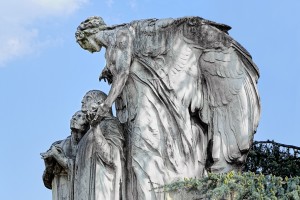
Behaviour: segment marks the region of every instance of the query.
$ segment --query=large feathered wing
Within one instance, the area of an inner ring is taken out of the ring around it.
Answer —
[[[256,83],[258,76],[257,68],[246,51],[238,44],[233,42],[229,48],[223,48],[204,50],[199,59],[200,77],[203,95],[203,105],[200,112],[200,116],[208,125],[208,133],[213,145],[212,150],[212,156],[215,161],[223,157],[227,162],[240,161],[242,162],[245,158],[244,153],[248,151],[253,139],[253,135],[256,131],[260,113],[260,102],[257,90]]]

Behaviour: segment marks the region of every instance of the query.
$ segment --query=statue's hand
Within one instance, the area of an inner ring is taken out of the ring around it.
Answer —
[[[99,77],[99,78],[100,83],[103,79],[106,83],[107,80],[107,77],[103,74],[103,70]]]
[[[52,153],[57,155],[62,153],[62,149],[60,147],[53,145],[51,148]]]
[[[40,154],[42,158],[42,159],[53,158],[60,155],[62,153],[62,149],[58,146],[52,145],[48,151],[43,153],[40,153]]]
[[[101,73],[99,77],[99,81],[104,80],[106,82],[107,80],[108,84],[110,84],[112,83],[112,79],[113,77],[110,71],[106,66]]]
[[[48,152],[40,153],[40,154],[42,158],[42,159],[46,159],[50,157],[52,157],[52,155],[50,151],[46,151]]]
[[[109,112],[109,108],[110,108],[107,104],[103,103],[101,104],[100,104],[99,108],[98,106],[97,112],[94,118],[91,123],[91,125],[95,125],[99,122],[100,122],[103,117]]]

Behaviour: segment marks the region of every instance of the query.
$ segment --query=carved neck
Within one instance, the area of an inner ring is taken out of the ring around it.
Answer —
[[[96,32],[95,38],[98,43],[100,43],[100,45],[106,48],[109,46],[113,45],[114,41],[115,41],[114,34],[115,30],[104,30],[102,31],[101,31],[97,33]]]

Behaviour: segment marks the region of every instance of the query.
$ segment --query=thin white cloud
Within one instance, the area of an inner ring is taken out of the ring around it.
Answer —
[[[47,41],[41,39],[39,33],[39,26],[34,24],[38,20],[42,20],[51,17],[56,17],[69,15],[75,12],[82,6],[90,0],[87,0],[14,0],[9,0],[7,1],[0,1],[0,8],[1,17],[0,26],[1,27],[0,40],[1,44],[0,49],[0,66],[4,66],[8,62],[16,58],[35,52],[40,48],[44,47],[53,42],[48,42],[51,40],[57,41],[57,38],[47,39]]]
[[[132,9],[136,9],[137,7],[137,1],[135,0],[129,0],[129,4]]]
[[[77,10],[83,4],[88,2],[88,0],[31,0],[32,4],[37,7],[39,8],[39,10],[45,14],[53,15],[70,14]]]
[[[114,5],[114,0],[106,0],[106,3],[108,7],[112,7],[113,3]]]
[[[19,30],[11,32],[11,34],[4,34],[2,33],[0,37],[1,44],[0,49],[0,65],[3,65],[2,66],[8,61],[33,52],[34,51],[33,44],[34,40],[36,39],[38,35],[38,31],[33,29],[31,30],[24,29],[20,28],[17,29]]]

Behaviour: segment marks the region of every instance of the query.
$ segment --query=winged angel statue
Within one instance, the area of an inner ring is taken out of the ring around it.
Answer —
[[[125,194],[128,199],[161,199],[164,194],[152,192],[158,184],[162,185],[184,177],[202,177],[207,172],[223,173],[232,170],[240,170],[245,160],[257,128],[260,115],[260,101],[256,85],[259,77],[259,72],[250,55],[241,45],[228,35],[229,26],[209,21],[199,17],[187,17],[175,19],[150,19],[133,21],[129,23],[112,26],[107,26],[101,17],[90,17],[79,25],[76,34],[76,38],[81,47],[91,52],[101,51],[101,47],[106,48],[106,64],[99,78],[106,80],[112,84],[108,96],[98,109],[98,117],[107,112],[115,101],[117,117],[124,126],[126,134],[126,187]]]

